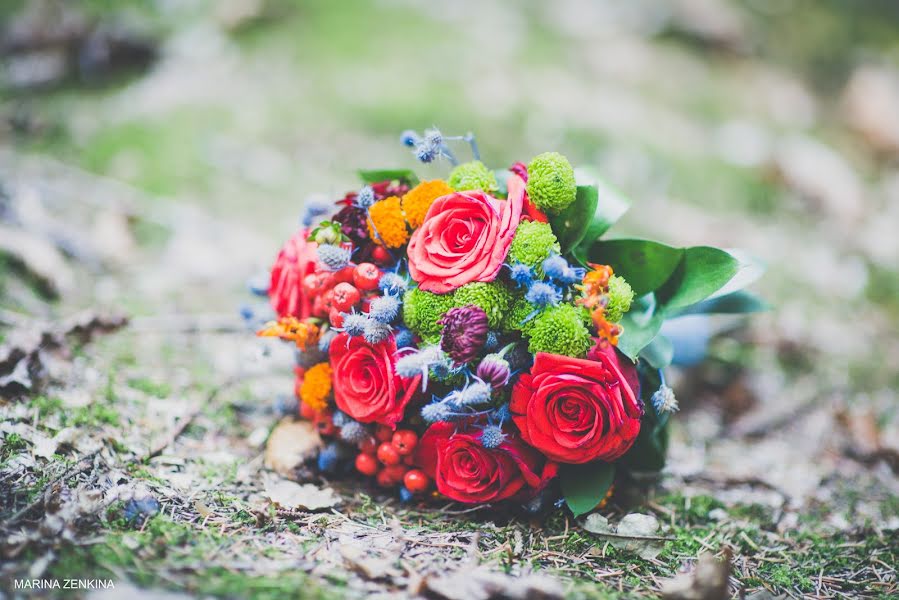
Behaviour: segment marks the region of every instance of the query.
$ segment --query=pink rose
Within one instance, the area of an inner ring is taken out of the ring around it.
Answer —
[[[508,197],[505,201],[496,199],[481,191],[456,192],[439,198],[431,205],[420,228],[414,232],[408,246],[409,273],[422,290],[437,293],[446,293],[472,282],[488,282],[495,279],[506,257],[521,216],[525,185],[520,177],[513,174],[508,180]]]

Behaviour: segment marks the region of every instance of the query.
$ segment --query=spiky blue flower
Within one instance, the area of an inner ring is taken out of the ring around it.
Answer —
[[[350,420],[340,427],[340,438],[349,443],[355,444],[365,439],[368,433],[364,425],[354,420]]]
[[[336,409],[332,415],[332,422],[337,428],[341,427],[352,420],[352,418],[344,412]]]
[[[502,424],[510,420],[511,420],[511,412],[509,404],[503,404],[495,410],[492,414],[492,418],[501,425]]]
[[[384,323],[390,323],[397,317],[401,304],[400,300],[395,296],[391,295],[385,295],[374,299],[370,302],[369,309],[369,317],[377,321]]]
[[[652,394],[651,401],[656,410],[660,414],[679,411],[679,406],[673,390],[670,387],[663,383],[657,391]]]
[[[303,227],[311,227],[317,218],[330,212],[331,206],[327,203],[320,200],[308,200],[301,220]]]
[[[442,134],[440,130],[435,128],[431,128],[424,131],[424,138],[422,143],[427,145],[431,147],[438,148],[442,145],[444,140]]]
[[[506,435],[500,426],[494,425],[489,425],[484,427],[480,440],[482,445],[486,448],[490,449],[499,448],[506,439]]]
[[[353,203],[353,205],[359,208],[367,210],[375,203],[376,199],[373,189],[369,186],[364,186],[358,193]]]
[[[397,359],[395,366],[396,372],[399,376],[409,378],[419,375],[423,376],[423,381],[427,381],[427,372],[431,365],[445,360],[445,356],[438,346],[427,346],[419,350],[405,354]]]
[[[555,280],[559,280],[565,275],[565,270],[569,268],[568,262],[561,255],[554,254],[545,259],[542,264],[542,268],[546,276]]]
[[[567,267],[558,279],[559,282],[564,285],[573,285],[582,281],[586,273],[586,269],[579,267]]]
[[[499,347],[500,343],[499,334],[495,331],[489,331],[485,342],[484,349],[489,352],[496,351]]]
[[[423,163],[429,163],[434,161],[438,154],[438,149],[422,143],[420,143],[416,148],[416,158]]]
[[[320,450],[317,461],[319,470],[326,473],[334,472],[337,469],[340,457],[339,454],[339,450],[336,444],[329,444]]]
[[[480,379],[476,379],[462,389],[452,392],[448,398],[452,397],[450,401],[459,406],[472,406],[489,402],[492,390],[490,385]]]
[[[408,284],[404,278],[396,273],[392,272],[387,272],[382,275],[379,281],[379,288],[386,294],[390,294],[400,296],[407,290]]]
[[[424,421],[428,423],[434,423],[452,420],[454,413],[452,407],[446,402],[441,401],[437,402],[433,402],[422,407],[421,411],[421,415]]]
[[[343,268],[349,264],[351,257],[351,249],[329,244],[319,245],[316,251],[320,262],[330,271],[337,271]]]
[[[528,265],[516,262],[515,264],[509,265],[510,277],[520,288],[527,288],[532,284],[534,277],[534,273]]]
[[[364,335],[366,325],[369,320],[367,315],[359,313],[342,313],[343,319],[343,331],[353,337]]]
[[[239,310],[241,318],[246,321],[250,321],[255,317],[255,312],[252,307],[246,304],[242,304]]]
[[[402,327],[396,330],[394,334],[397,347],[399,349],[410,347],[414,345],[414,334],[408,328]]]
[[[561,292],[554,286],[544,282],[533,282],[525,296],[527,301],[537,306],[556,305],[561,301]]]
[[[404,130],[401,134],[400,139],[401,143],[405,146],[409,147],[413,147],[421,141],[417,133],[413,130]]]
[[[388,338],[392,332],[392,328],[387,324],[368,317],[363,325],[363,338],[370,344],[376,344]]]
[[[414,498],[414,494],[410,491],[404,486],[400,486],[399,491],[400,501],[405,503],[411,502]]]

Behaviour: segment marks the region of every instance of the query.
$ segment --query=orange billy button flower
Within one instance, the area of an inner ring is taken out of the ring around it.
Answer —
[[[588,263],[591,269],[585,275],[582,283],[578,288],[583,292],[583,297],[578,299],[577,303],[591,310],[591,317],[599,337],[606,340],[613,345],[617,345],[622,329],[620,325],[608,321],[605,317],[605,310],[608,300],[609,281],[614,273],[611,266]]]
[[[330,364],[326,362],[322,362],[308,369],[305,373],[299,392],[301,400],[310,407],[318,411],[323,410],[327,405],[327,399],[331,392],[332,384],[331,380],[332,372]]]
[[[285,340],[293,341],[300,350],[305,350],[309,344],[317,343],[319,336],[319,328],[313,323],[307,321],[303,321],[291,316],[286,316],[274,321],[267,323],[256,335],[262,337],[278,337]]]
[[[419,227],[422,223],[427,212],[434,200],[442,196],[452,193],[453,189],[443,180],[438,179],[422,182],[407,193],[402,197],[401,206],[409,225],[414,229]]]
[[[369,217],[367,221],[368,229],[372,240],[389,248],[397,248],[402,246],[409,240],[409,233],[407,229],[405,217],[402,210],[400,197],[391,196],[373,204],[369,210]]]

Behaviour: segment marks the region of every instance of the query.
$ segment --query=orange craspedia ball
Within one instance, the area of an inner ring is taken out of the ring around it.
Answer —
[[[305,372],[302,383],[299,390],[301,400],[316,411],[320,411],[327,407],[327,399],[331,392],[332,383],[331,379],[332,375],[332,369],[329,363],[323,362],[310,368]]]
[[[422,182],[413,188],[402,197],[401,206],[407,221],[413,229],[419,227],[422,223],[427,212],[433,202],[438,198],[453,192],[452,188],[443,180],[438,179]]]
[[[374,203],[369,210],[369,217],[367,221],[368,229],[372,240],[389,248],[397,248],[402,246],[409,240],[409,233],[406,226],[406,222],[401,205],[401,200],[394,195]]]

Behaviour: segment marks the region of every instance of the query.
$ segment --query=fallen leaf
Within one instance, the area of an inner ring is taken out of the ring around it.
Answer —
[[[322,446],[322,441],[317,431],[312,423],[293,419],[288,417],[280,421],[269,437],[265,452],[265,466],[288,478],[295,477],[295,469],[307,459],[317,455],[317,451]]]
[[[663,549],[666,539],[658,535],[659,523],[654,516],[638,513],[632,513],[623,517],[614,531],[606,518],[600,514],[594,513],[586,518],[583,524],[584,529],[599,536],[607,537],[609,542],[616,548],[634,553],[644,559],[651,560],[660,554]]]
[[[665,600],[726,600],[729,596],[729,578],[731,570],[731,558],[730,551],[726,549],[723,560],[718,560],[711,554],[706,553],[700,556],[693,571],[680,574],[673,578],[663,581],[661,585],[661,597]]]
[[[475,569],[461,569],[443,577],[431,577],[424,580],[424,588],[428,596],[449,600],[487,600],[498,598],[513,600],[552,600],[564,598],[564,590],[559,581],[549,576],[537,574],[516,577],[491,571],[483,566]]]
[[[287,509],[302,509],[314,511],[333,507],[340,503],[340,499],[330,487],[322,489],[310,484],[301,485],[291,481],[281,479],[270,482],[266,485],[266,494],[273,503]]]
[[[340,545],[339,551],[349,567],[367,579],[372,580],[402,575],[402,572],[397,569],[393,566],[394,561],[378,556],[367,556],[365,551],[361,548],[357,546]]]

